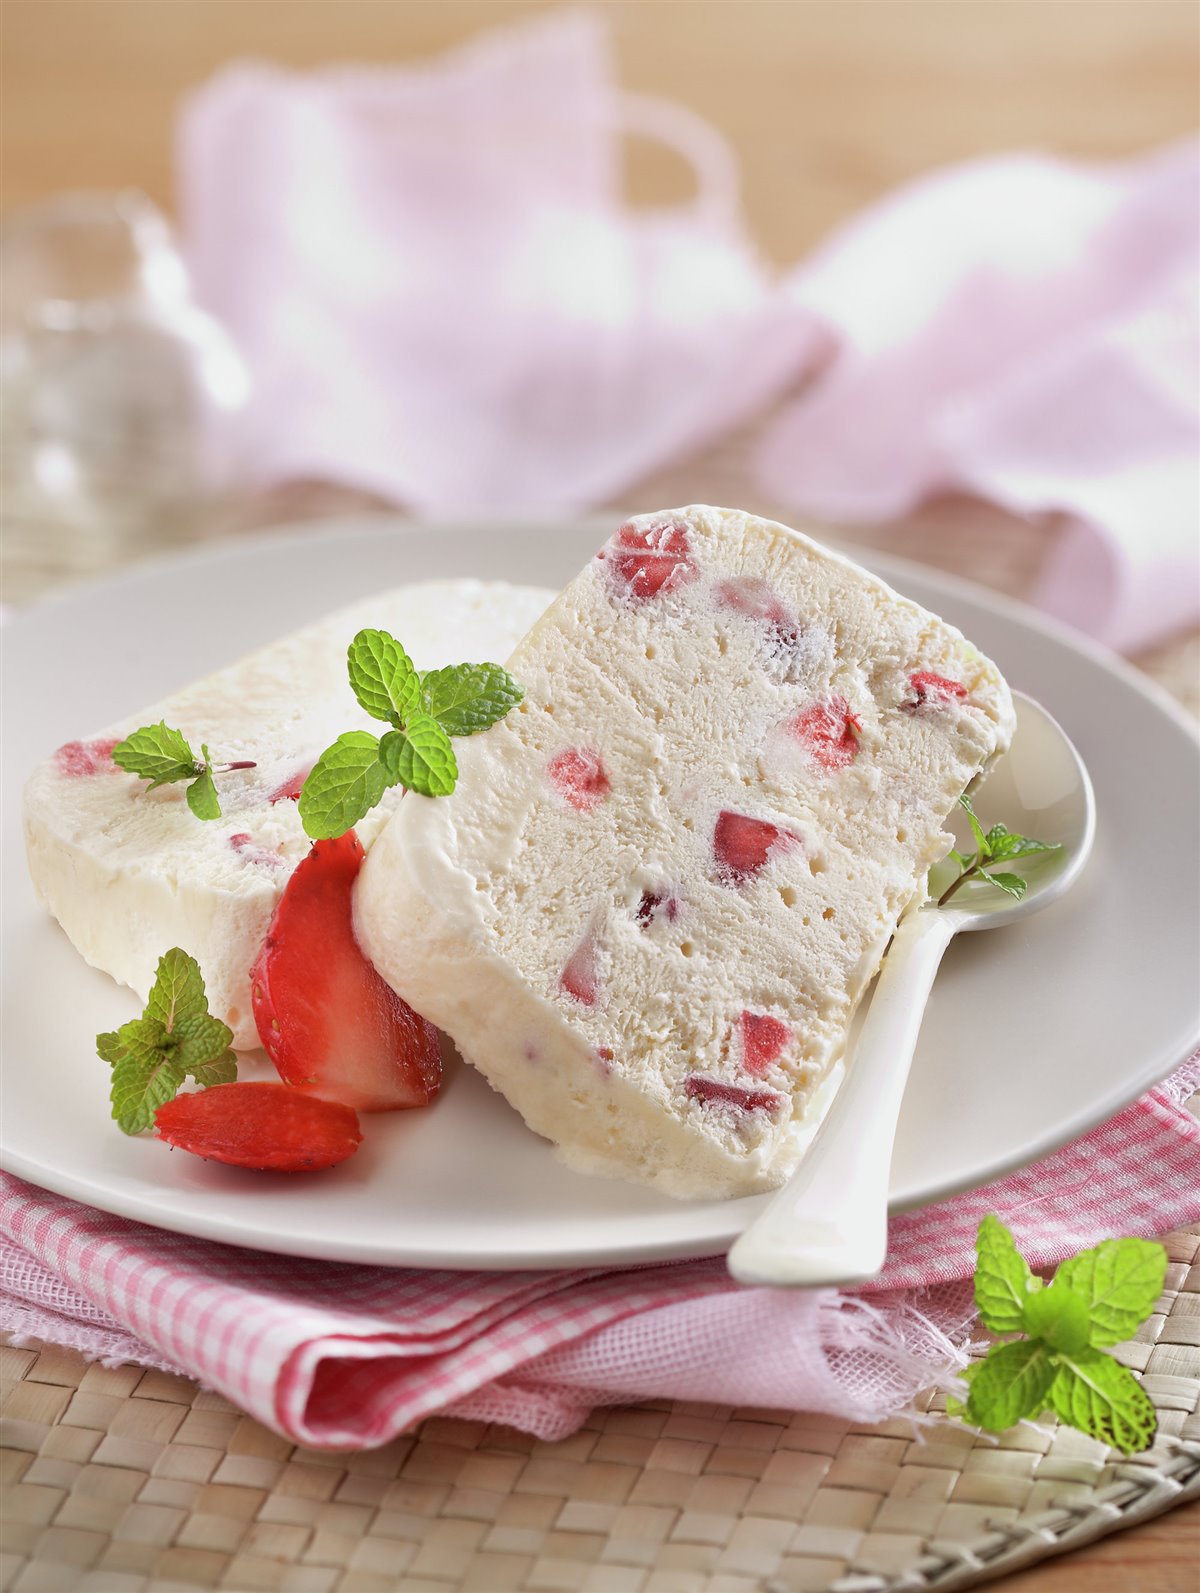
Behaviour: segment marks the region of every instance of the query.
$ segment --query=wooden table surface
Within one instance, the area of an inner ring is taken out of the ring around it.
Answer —
[[[941,163],[1020,146],[1082,156],[1119,157],[1195,129],[1200,9],[1189,3],[868,3],[674,3],[606,4],[622,81],[630,88],[678,98],[725,132],[742,163],[747,219],[770,258],[790,264],[840,220],[897,182]],[[6,211],[64,188],[136,186],[169,208],[171,120],[180,95],[229,59],[250,54],[304,67],[345,60],[405,61],[436,52],[488,26],[548,9],[545,5],[366,0],[4,0],[0,85],[0,206]],[[1009,1593],[1072,1593],[1095,1589],[1137,1593],[1196,1593],[1200,1507],[1193,1506],[1006,1580]],[[985,542],[994,547],[1003,518],[982,506],[938,505],[866,539],[970,573]],[[626,497],[628,502],[736,501],[742,456],[736,442],[717,454],[673,468]],[[38,540],[15,535],[5,574],[9,601],[31,598],[72,571]],[[687,181],[670,156],[635,144],[627,162],[630,193],[638,201],[677,197]],[[1197,637],[1173,638],[1140,662],[1197,707]],[[310,487],[240,508],[241,523],[336,510],[347,498]],[[1007,567],[992,583],[1021,591],[1042,554],[1045,538],[1016,522],[1005,522]]]

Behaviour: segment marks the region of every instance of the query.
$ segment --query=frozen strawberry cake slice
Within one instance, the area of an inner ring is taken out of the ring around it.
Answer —
[[[380,727],[360,710],[346,682],[346,648],[364,626],[388,630],[404,643],[419,668],[437,668],[469,658],[504,658],[554,596],[548,590],[462,580],[419,584],[382,593],[308,627],[87,739],[63,745],[34,771],[25,790],[25,826],[29,867],[38,894],[85,960],[146,997],[161,954],[173,945],[186,948],[202,967],[211,1012],[229,1024],[239,1050],[260,1044],[251,1008],[250,973],[285,885],[311,846],[298,817],[297,800],[304,778],[320,752],[345,730]],[[209,743],[214,760],[253,760],[256,767],[221,778],[221,819],[202,823],[189,810],[179,783],[147,791],[146,782],[117,768],[110,757],[116,742],[136,728],[161,720],[181,731],[194,748]],[[396,788],[356,827],[359,840],[368,847],[402,793]]]
[[[459,747],[459,786],[450,798],[406,800],[374,844],[357,883],[356,928],[361,945],[401,996],[450,1035],[487,1078],[575,1168],[647,1182],[679,1196],[737,1196],[776,1186],[797,1162],[835,1088],[851,1018],[903,910],[921,894],[927,869],[952,845],[944,823],[963,788],[1007,746],[1015,719],[1000,673],[953,628],[855,565],[783,526],[733,511],[698,506],[627,521],[535,625],[508,663],[528,692],[517,712]]]

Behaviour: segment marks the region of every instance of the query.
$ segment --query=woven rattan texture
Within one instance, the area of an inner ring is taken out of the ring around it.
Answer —
[[[995,1442],[939,1415],[940,1397],[928,1399],[931,1422],[919,1435],[905,1419],[870,1428],[774,1410],[736,1410],[664,1401],[598,1411],[575,1437],[550,1445],[503,1428],[439,1419],[373,1453],[337,1455],[300,1450],[184,1378],[133,1367],[106,1369],[59,1350],[11,1346],[0,1350],[4,1387],[0,1440],[6,1505],[0,1585],[7,1589],[123,1593],[269,1589],[287,1593],[448,1593],[800,1593],[820,1589],[859,1593],[961,1587],[1154,1514],[1200,1488],[1200,1230],[1170,1236],[1167,1287],[1159,1309],[1118,1355],[1138,1373],[1160,1412],[1160,1438],[1148,1455],[1124,1462],[1094,1441],[1053,1424],[1025,1425]]]

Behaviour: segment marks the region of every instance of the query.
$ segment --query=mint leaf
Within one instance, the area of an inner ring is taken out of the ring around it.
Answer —
[[[1158,1243],[1134,1238],[1108,1240],[1059,1266],[1054,1283],[1063,1283],[1083,1302],[1088,1322],[1088,1343],[1097,1348],[1119,1343],[1131,1337],[1141,1323],[1151,1314],[1163,1288],[1167,1263],[1166,1250]]]
[[[237,1068],[236,1057],[231,1051],[214,1061],[199,1063],[189,1069],[191,1076],[201,1088],[208,1088],[214,1085],[235,1082],[237,1078]]]
[[[255,768],[254,761],[242,761],[213,765],[207,744],[202,747],[202,758],[197,758],[182,733],[161,722],[135,731],[113,749],[112,758],[123,769],[149,781],[148,792],[161,785],[186,780],[191,782],[185,794],[189,809],[200,820],[213,820],[222,816],[213,774]]]
[[[163,784],[191,778],[200,773],[200,764],[187,741],[179,731],[167,726],[164,722],[140,728],[115,746],[111,755],[114,762],[124,770],[151,782],[147,790],[153,790]]]
[[[135,1134],[153,1127],[156,1108],[172,1099],[189,1073],[202,1087],[236,1080],[236,1059],[230,1047],[233,1035],[227,1025],[209,1014],[202,976],[195,960],[177,947],[162,956],[143,1016],[96,1038],[97,1054],[112,1067],[110,1093],[112,1117],[126,1134]]]
[[[380,758],[380,743],[370,732],[357,730],[342,734],[333,745],[323,752],[304,783],[298,803],[299,813],[304,830],[313,839],[336,838],[354,826],[380,800],[389,782]]]
[[[1009,832],[1002,826],[995,826],[988,836],[990,857],[993,861],[1008,860],[1030,855],[1053,852],[1061,849],[1061,843],[1046,843]],[[995,830],[1004,830],[1003,834],[996,836]]]
[[[1069,1352],[1087,1349],[1089,1340],[1088,1312],[1084,1301],[1056,1276],[1051,1285],[1030,1295],[1025,1304],[1025,1329],[1031,1338],[1040,1339],[1052,1349]]]
[[[365,629],[358,632],[349,646],[347,656],[350,684],[360,705],[371,716],[402,728],[410,713],[419,707],[421,696],[421,682],[415,667],[400,643],[385,631]]]
[[[524,688],[499,665],[492,663],[452,665],[423,675],[421,684],[426,709],[451,736],[471,735],[488,727],[502,718],[524,698]]]
[[[358,822],[375,805],[388,787],[398,784],[430,798],[452,793],[459,772],[449,736],[475,733],[502,718],[524,695],[524,689],[499,666],[491,663],[457,665],[419,675],[401,644],[386,632],[367,628],[354,637],[347,654],[350,683],[360,704],[368,713],[393,727],[378,740],[362,730],[343,734],[318,760],[300,792],[299,811],[305,832],[314,839],[338,837]]]
[[[1027,888],[1027,882],[1020,876],[1008,872],[994,873],[988,872],[979,877],[986,882],[994,885],[1015,899],[1019,900],[1025,895]]]
[[[1017,1249],[1011,1233],[995,1215],[987,1215],[981,1221],[976,1240],[977,1260],[974,1289],[976,1302],[984,1325],[994,1332],[1001,1334],[1024,1331],[1026,1305],[1030,1295],[1040,1287],[1040,1281],[1034,1278],[1026,1262]]]
[[[1153,1441],[1157,1430],[1157,1416],[1152,1402],[1130,1371],[1100,1349],[1091,1348],[1059,1356],[1060,1366],[1050,1391],[1050,1405],[1062,1421],[1129,1455],[1147,1449]]]
[[[203,763],[202,769],[196,780],[188,786],[185,795],[189,808],[196,817],[202,820],[212,820],[220,818],[221,810],[212,771],[208,746],[202,745]]]
[[[179,948],[172,948],[160,958],[152,987],[146,1001],[145,1016],[157,1020],[166,1032],[186,1031],[201,1018],[207,1018],[208,1012],[204,983],[196,960]]]
[[[967,1412],[967,1403],[966,1398],[960,1398],[952,1394],[947,1394],[945,1398],[945,1407],[947,1416],[959,1419],[965,1419]],[[981,1360],[969,1363],[958,1375],[960,1381],[967,1385],[968,1395],[970,1384],[984,1362]]]
[[[980,862],[986,861],[990,855],[988,838],[975,814],[969,795],[965,792],[957,799],[965,811],[978,849],[977,857]]]
[[[179,948],[173,948],[160,958],[154,983],[148,997],[145,1012],[147,1020],[156,1020],[173,1042],[174,1054],[188,1073],[196,1075],[196,1069],[224,1059],[232,1044],[232,1031],[225,1023],[209,1014],[204,982],[197,961]]]
[[[406,731],[387,734],[380,743],[379,755],[390,782],[400,784],[423,795],[433,797],[450,794],[454,789],[457,779],[457,764],[448,734],[442,726],[428,714],[414,713],[409,718]]]
[[[157,1107],[174,1098],[186,1075],[186,1071],[169,1048],[156,1043],[154,1020],[133,1020],[114,1033],[97,1037],[97,1053],[112,1066],[110,1091],[111,1115],[125,1134],[136,1134],[152,1128]]]
[[[971,1379],[966,1407],[968,1421],[993,1433],[1005,1431],[1024,1418],[1038,1415],[1045,1407],[1057,1370],[1048,1348],[1037,1340],[1022,1340],[993,1347]]]

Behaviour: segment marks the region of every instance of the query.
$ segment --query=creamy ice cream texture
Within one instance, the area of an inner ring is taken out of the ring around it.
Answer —
[[[357,886],[356,929],[363,948],[403,998],[454,1038],[462,1051],[573,1167],[647,1182],[678,1196],[742,1195],[778,1185],[798,1160],[834,1090],[851,1020],[903,910],[920,895],[927,870],[952,844],[944,823],[962,790],[1009,742],[1015,718],[1000,672],[954,629],[863,570],[786,528],[739,512],[697,507],[630,520],[555,601],[517,648],[507,667],[528,689],[521,707],[485,733],[456,743],[461,776],[452,797],[405,800],[376,838]]]
[[[161,953],[179,945],[199,960],[212,1011],[228,1021],[240,1050],[259,1045],[251,1011],[249,973],[288,877],[310,846],[300,824],[295,797],[312,762],[341,732],[356,728],[383,729],[360,710],[346,679],[346,647],[358,629],[380,627],[399,637],[420,669],[485,658],[502,661],[554,596],[545,589],[465,580],[417,584],[375,596],[296,633],[88,738],[62,747],[34,771],[25,791],[25,825],[29,866],[39,896],[87,962],[146,997]],[[135,728],[161,719],[181,730],[195,749],[207,741],[215,759],[255,759],[257,768],[218,779],[223,818],[200,823],[187,808],[181,784],[146,792],[145,783],[116,768],[109,755],[114,744]],[[392,790],[357,829],[367,847],[398,803],[401,791]]]

